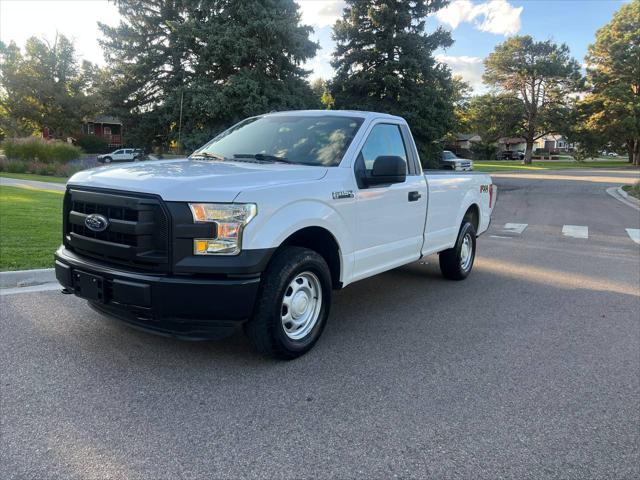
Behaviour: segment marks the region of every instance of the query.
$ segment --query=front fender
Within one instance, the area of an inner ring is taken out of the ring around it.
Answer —
[[[292,234],[306,227],[320,227],[325,229],[334,236],[340,249],[341,256],[351,253],[353,249],[346,220],[332,207],[320,201],[308,199],[294,202],[272,210],[260,211],[256,217],[247,227],[243,235],[243,248],[252,249],[272,248],[277,247]]]

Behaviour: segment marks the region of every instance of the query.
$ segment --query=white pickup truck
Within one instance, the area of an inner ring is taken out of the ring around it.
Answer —
[[[55,254],[56,274],[65,291],[86,299],[94,309],[140,328],[182,338],[203,339],[225,336],[241,325],[256,348],[268,356],[292,359],[311,349],[327,324],[333,290],[438,252],[442,275],[453,280],[465,279],[473,267],[477,236],[487,230],[497,192],[489,176],[475,173],[423,172],[409,126],[402,118],[373,112],[345,111],[299,111],[276,113],[249,118],[223,132],[186,159],[109,166],[79,172],[70,179],[64,199],[63,244]]]

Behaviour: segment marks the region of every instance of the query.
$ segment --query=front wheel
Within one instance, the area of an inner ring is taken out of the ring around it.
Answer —
[[[464,280],[469,274],[473,266],[476,250],[476,232],[474,227],[470,222],[464,221],[460,229],[456,243],[453,248],[440,252],[439,259],[440,268],[441,272],[445,278],[453,280]]]
[[[103,163],[111,163],[112,161],[111,157],[104,157],[103,159]]]
[[[312,348],[321,335],[329,314],[331,299],[331,278],[329,269],[324,259],[314,251],[299,247],[285,247],[277,252],[265,272],[252,317],[245,325],[245,332],[256,349],[264,355],[280,359],[292,359],[302,355]]]

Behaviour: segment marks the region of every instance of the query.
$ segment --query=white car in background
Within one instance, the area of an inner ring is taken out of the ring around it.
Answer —
[[[142,149],[136,149],[128,148],[126,149],[119,149],[107,154],[102,155],[98,155],[97,160],[101,163],[108,163],[120,161],[121,162],[136,162],[144,158],[144,153]]]

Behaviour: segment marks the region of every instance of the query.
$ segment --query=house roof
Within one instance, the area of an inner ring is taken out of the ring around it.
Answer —
[[[122,122],[117,117],[109,115],[98,115],[98,116],[91,118],[85,118],[85,122],[90,123],[96,123],[113,124],[122,125]]]
[[[474,133],[460,133],[456,134],[456,139],[459,141],[467,141],[472,139],[476,137],[481,138],[478,134]]]
[[[513,144],[524,143],[527,141],[523,138],[519,137],[503,137],[499,139],[498,138],[498,143],[501,144]]]

